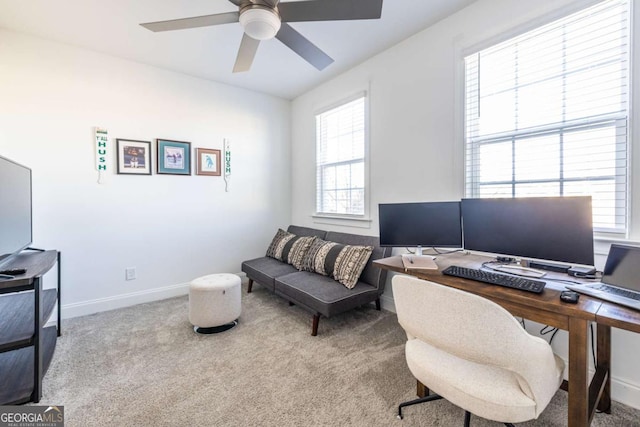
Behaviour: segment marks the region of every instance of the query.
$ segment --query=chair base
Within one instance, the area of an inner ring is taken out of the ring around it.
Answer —
[[[403,420],[402,409],[403,407],[410,406],[417,404],[438,400],[443,398],[435,393],[430,395],[413,400],[401,403],[398,407],[398,413],[397,417],[399,420]],[[470,427],[470,420],[471,414],[469,411],[465,411],[464,427]],[[503,423],[507,427],[515,427],[512,423]]]
[[[214,334],[224,332],[234,327],[239,323],[235,320],[230,323],[219,326],[213,327],[203,327],[193,326],[194,332],[201,334]]]
[[[398,407],[398,413],[397,418],[401,420],[403,419],[402,412],[402,408],[407,406],[411,406],[416,404],[428,402],[436,400],[442,399],[442,397],[436,394],[432,394],[424,397],[409,401],[401,403]]]

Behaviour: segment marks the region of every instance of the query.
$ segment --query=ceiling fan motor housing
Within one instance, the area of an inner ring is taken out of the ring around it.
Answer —
[[[268,40],[274,38],[280,29],[281,25],[281,20],[279,15],[275,9],[259,5],[252,5],[240,11],[239,21],[247,35],[256,40]]]

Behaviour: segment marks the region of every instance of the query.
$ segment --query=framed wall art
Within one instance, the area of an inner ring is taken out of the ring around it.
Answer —
[[[191,160],[190,155],[191,143],[187,142],[176,141],[161,139],[157,139],[157,174],[191,175]]]
[[[196,172],[197,175],[217,176],[221,176],[221,151],[217,149],[196,148],[197,165]]]
[[[151,175],[152,171],[151,160],[151,141],[143,141],[123,139],[116,139],[117,147],[117,173],[120,174],[147,175]]]

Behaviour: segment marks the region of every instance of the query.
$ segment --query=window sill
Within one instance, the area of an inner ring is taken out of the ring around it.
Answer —
[[[323,224],[337,225],[350,227],[365,228],[370,229],[371,227],[372,220],[368,218],[362,217],[356,217],[336,215],[328,215],[316,214],[311,216],[314,223]]]
[[[596,255],[602,255],[606,257],[608,254],[609,246],[612,244],[620,244],[627,245],[640,246],[640,242],[622,237],[618,237],[614,235],[595,235],[594,238],[594,251]]]

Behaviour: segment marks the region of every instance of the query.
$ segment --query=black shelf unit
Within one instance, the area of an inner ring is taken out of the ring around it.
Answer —
[[[57,337],[61,335],[60,278],[61,256],[59,251],[24,251],[2,267],[8,269],[26,268],[27,272],[12,279],[0,279],[0,379],[0,405],[20,404],[30,402],[39,403],[42,393],[42,380],[50,364],[54,351]],[[58,281],[56,289],[43,289],[42,276],[57,264]],[[57,305],[57,326],[45,326]]]

